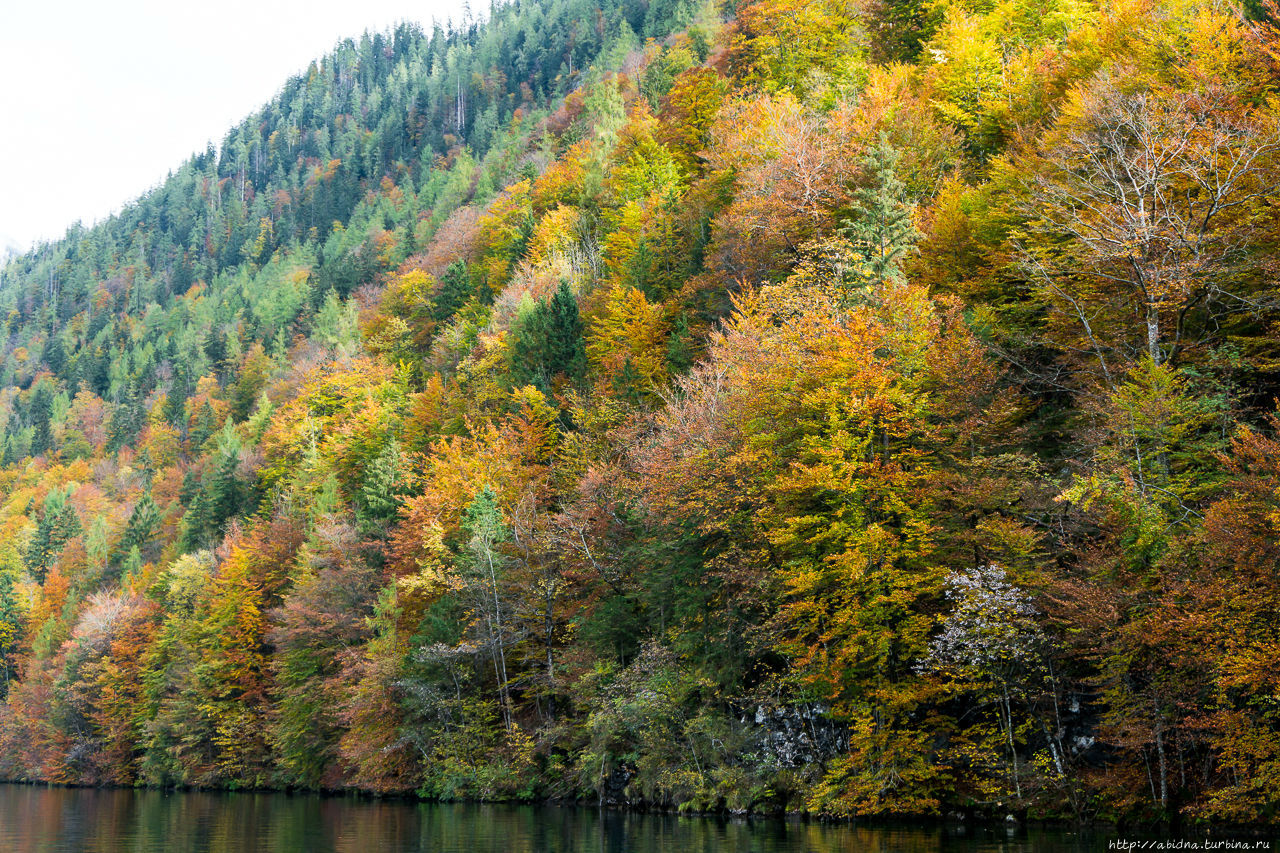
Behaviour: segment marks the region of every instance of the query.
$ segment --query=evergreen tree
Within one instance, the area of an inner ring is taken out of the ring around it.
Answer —
[[[876,145],[871,148],[862,164],[869,183],[857,191],[855,198],[856,208],[852,217],[845,222],[842,232],[863,259],[866,268],[865,279],[875,287],[902,280],[901,263],[914,249],[919,236],[912,219],[914,206],[906,200],[905,187],[896,174],[896,167],[901,154],[888,143],[885,133],[881,133]]]
[[[611,380],[611,385],[614,396],[625,401],[634,406],[639,406],[644,397],[641,390],[643,378],[636,369],[632,358],[628,356],[625,361],[622,368]]]
[[[693,365],[692,338],[687,315],[682,312],[675,320],[668,339],[666,360],[669,373],[674,377],[687,372]]]
[[[61,375],[67,363],[67,354],[61,336],[55,333],[49,336],[44,349],[44,360],[50,371],[57,375]]]
[[[36,532],[28,546],[24,561],[28,569],[37,580],[43,580],[48,569],[56,560],[67,542],[82,532],[81,524],[77,513],[67,501],[68,492],[53,490],[46,499]]]
[[[184,515],[179,543],[181,552],[188,553],[199,550],[207,546],[212,538],[211,533],[215,526],[212,519],[211,502],[205,489],[197,485],[194,494],[187,503],[187,510]]]
[[[17,588],[19,577],[16,560],[9,559],[13,551],[8,551],[0,558],[0,701],[7,696],[9,682],[16,676],[19,652],[25,628],[26,612]]]
[[[41,383],[35,391],[32,397],[30,412],[31,421],[34,431],[31,444],[31,456],[38,456],[45,453],[51,449],[53,444],[51,426],[53,403],[53,395],[47,383]]]
[[[200,449],[213,434],[217,427],[217,419],[216,414],[209,401],[205,399],[196,414],[195,419],[190,435],[190,444],[194,451]]]
[[[360,494],[361,512],[365,520],[377,523],[386,523],[395,517],[402,500],[401,491],[404,485],[403,459],[399,443],[392,439],[367,467],[361,486]]]
[[[228,520],[237,516],[244,509],[246,501],[245,491],[237,473],[239,459],[237,454],[224,452],[216,458],[212,478],[208,485],[207,494],[209,502],[210,520],[214,530],[220,529]]]
[[[538,302],[516,329],[511,351],[512,364],[511,371],[512,380],[517,385],[533,384],[545,392],[551,390],[554,378],[563,377],[574,384],[584,379],[586,368],[586,356],[582,323],[576,299],[567,283],[563,282],[550,300]]]
[[[127,554],[134,548],[144,550],[161,522],[161,511],[148,492],[135,506],[126,525],[119,547],[122,553]]]
[[[110,386],[110,359],[102,347],[95,347],[91,354],[84,356],[81,371],[82,380],[92,392],[100,396],[106,395]]]
[[[135,545],[130,548],[122,563],[120,571],[120,577],[124,580],[137,576],[140,572],[143,561],[142,561],[140,549]]]
[[[0,459],[0,464],[7,466],[17,460],[17,449],[16,445],[22,428],[22,424],[16,409],[11,412],[5,428],[3,455]]]
[[[465,261],[455,261],[449,265],[440,277],[440,289],[436,296],[431,314],[432,318],[438,322],[446,322],[466,301],[470,294],[470,278]]]
[[[145,411],[135,383],[130,382],[122,399],[115,408],[112,413],[107,432],[108,437],[107,448],[115,452],[131,443],[145,422]]]

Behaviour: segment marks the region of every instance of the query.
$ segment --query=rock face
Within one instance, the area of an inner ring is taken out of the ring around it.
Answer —
[[[600,792],[599,799],[599,805],[618,806],[638,805],[637,801],[628,794],[627,788],[635,773],[634,767],[627,763],[623,762],[609,769],[608,775],[605,779]]]
[[[819,703],[800,703],[770,707],[761,704],[755,708],[752,717],[743,714],[740,722],[754,724],[760,755],[780,767],[798,767],[822,762],[848,750],[848,729],[824,717],[827,708]]]
[[[794,768],[821,763],[848,751],[849,735],[847,727],[826,717],[828,708],[820,703],[797,703],[772,706],[760,705],[739,711],[739,722],[753,729],[758,753],[763,762],[784,768]],[[1069,753],[1064,759],[1073,763],[1097,766],[1105,763],[1106,755],[1095,736],[1099,722],[1097,709],[1080,695],[1071,692],[1059,715],[1063,728],[1057,735],[1064,751]],[[1033,734],[1029,743],[1021,751],[1020,760],[1029,760],[1035,751],[1047,749],[1047,742]]]

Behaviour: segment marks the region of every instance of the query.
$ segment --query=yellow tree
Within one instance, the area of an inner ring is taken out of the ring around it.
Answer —
[[[790,660],[785,681],[802,696],[821,702],[853,731],[850,753],[835,761],[812,806],[844,813],[936,809],[947,783],[945,762],[929,748],[928,708],[938,689],[913,668],[927,652],[948,568],[984,553],[1004,559],[1006,545],[973,530],[971,521],[1016,498],[989,485],[960,496],[972,484],[991,480],[970,442],[999,428],[1009,409],[996,392],[997,373],[965,326],[957,303],[932,301],[922,289],[890,282],[869,303],[850,308],[824,283],[798,275],[794,281],[744,296],[724,332],[712,339],[708,360],[680,383],[638,458],[648,504],[685,530],[692,527],[707,558],[706,581],[720,588],[717,608],[749,614],[767,629],[757,637]]]
[[[613,383],[624,382],[629,386],[634,385],[640,394],[653,395],[664,385],[667,328],[661,304],[651,304],[639,290],[629,287],[616,287],[610,292],[603,314],[591,324],[588,336],[587,354],[604,379]]]
[[[1173,91],[1121,70],[1103,72],[1073,92],[1059,122],[1032,157],[1016,165],[1025,175],[1027,229],[1013,240],[1023,268],[1050,312],[1047,332],[1054,343],[1076,356],[1075,363],[1114,389],[1130,365],[1144,355],[1154,365],[1183,363],[1188,355],[1218,341],[1228,314],[1256,311],[1270,304],[1247,255],[1261,233],[1279,164],[1280,132],[1273,116],[1247,108],[1224,91],[1211,88]]]

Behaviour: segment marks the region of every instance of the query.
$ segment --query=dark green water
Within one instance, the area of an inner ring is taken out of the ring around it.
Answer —
[[[1018,853],[1076,853],[1106,849],[1106,838],[1032,829],[1026,831],[945,829],[929,826],[865,827],[768,820],[728,820],[638,815],[573,808],[421,804],[274,794],[222,794],[58,789],[0,784],[0,850],[4,853],[411,853],[718,853]]]

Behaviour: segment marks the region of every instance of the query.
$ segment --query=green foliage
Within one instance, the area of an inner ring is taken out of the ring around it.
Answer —
[[[399,443],[393,440],[377,455],[366,469],[360,491],[360,501],[365,517],[374,522],[386,523],[394,518],[401,503],[405,483],[404,472],[404,462]]]
[[[425,33],[408,26],[339,44],[252,116],[115,217],[8,261],[0,273],[0,442],[0,774],[45,782],[351,790],[450,799],[564,799],[702,810],[803,810],[830,815],[954,812],[1142,822],[1271,820],[1280,808],[1280,730],[1274,661],[1280,658],[1280,471],[1274,187],[1280,170],[1274,27],[1221,4],[795,2],[711,3],[544,0],[494,6],[484,24]]]
[[[576,298],[566,282],[562,282],[550,300],[537,302],[520,317],[512,335],[510,372],[513,384],[517,386],[532,384],[546,392],[563,382],[577,384],[585,377],[586,361],[584,331]]]
[[[5,548],[0,554],[0,699],[7,697],[10,681],[17,676],[20,657],[26,630],[27,608],[18,591],[21,565],[13,548]]]
[[[440,277],[440,288],[434,300],[431,317],[438,322],[447,322],[461,308],[470,295],[470,281],[465,261],[453,261]]]
[[[146,494],[134,507],[120,541],[120,549],[126,553],[135,548],[140,550],[145,548],[149,543],[161,520],[161,513],[150,494]]]
[[[903,281],[903,263],[914,250],[919,235],[913,222],[913,207],[907,203],[904,184],[897,178],[895,171],[900,155],[888,142],[887,135],[882,132],[862,163],[869,182],[855,193],[853,213],[841,230],[865,265],[864,279],[877,289],[888,283]]]
[[[28,544],[24,557],[25,566],[37,580],[42,580],[67,543],[82,532],[80,517],[68,500],[72,490],[69,486],[66,490],[53,490],[45,499],[35,532]]]

